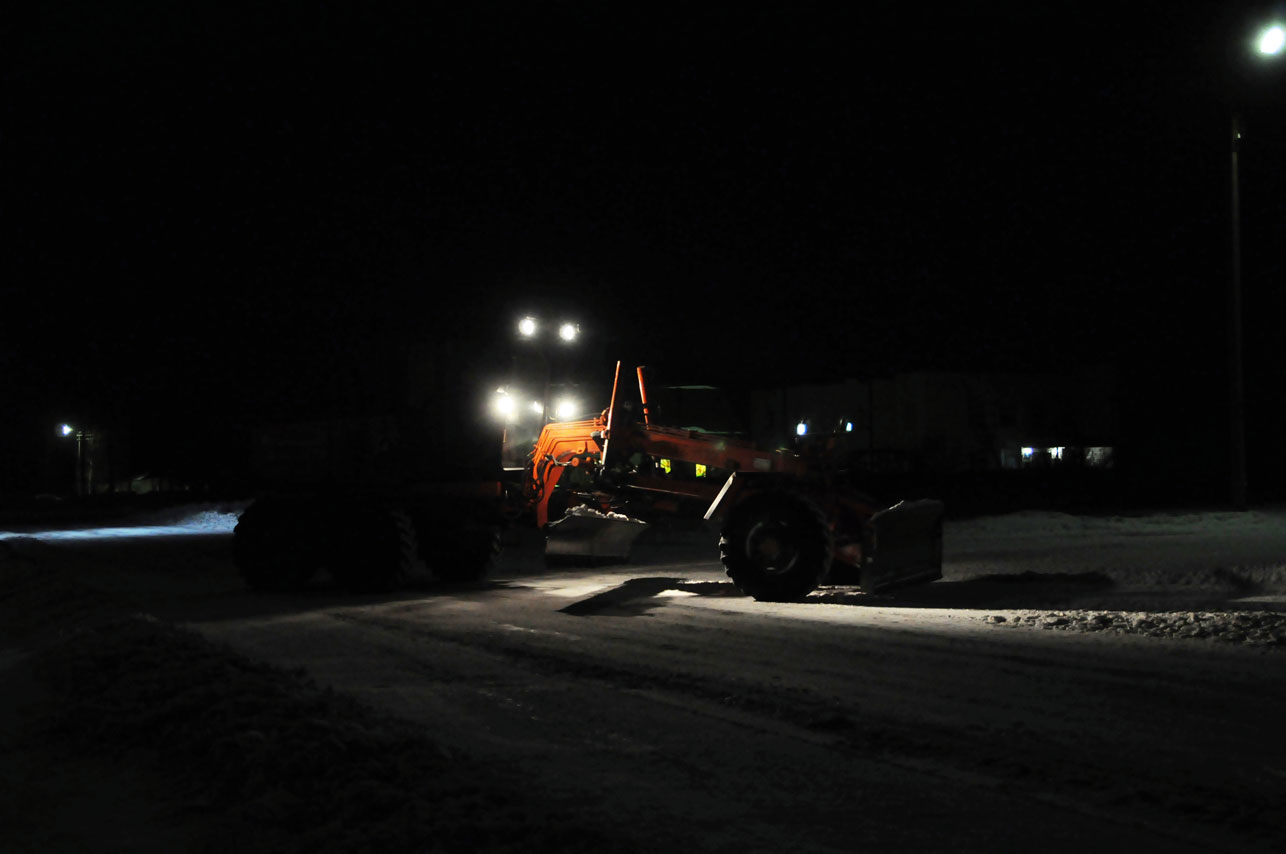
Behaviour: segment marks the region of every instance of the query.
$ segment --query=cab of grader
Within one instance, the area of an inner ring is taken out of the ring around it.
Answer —
[[[884,509],[853,487],[849,473],[835,466],[822,446],[799,452],[785,449],[768,451],[740,438],[653,424],[644,367],[637,368],[638,404],[624,402],[619,362],[608,408],[591,420],[546,423],[536,440],[522,474],[521,501],[547,535],[546,556],[563,561],[624,559],[648,520],[693,510],[719,527],[719,555],[729,577],[741,591],[763,602],[800,600],[822,584],[853,584],[870,593],[941,578],[943,504],[936,500],[903,501]],[[708,476],[683,478],[678,472],[694,469]]]

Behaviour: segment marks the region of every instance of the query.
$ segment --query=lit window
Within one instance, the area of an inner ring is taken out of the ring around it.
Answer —
[[[696,477],[701,478],[707,476],[707,467],[702,464],[695,464],[695,473]]]
[[[672,470],[672,465],[671,460],[663,458],[659,460],[659,466],[662,471],[667,474],[670,474]]]
[[[1064,447],[1052,447],[1048,449],[1051,459],[1056,460],[1061,460],[1063,457]]]

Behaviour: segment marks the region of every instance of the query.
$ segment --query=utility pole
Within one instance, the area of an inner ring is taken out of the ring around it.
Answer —
[[[1235,510],[1247,510],[1247,495],[1244,370],[1243,357],[1243,327],[1239,174],[1239,155],[1241,135],[1241,116],[1234,111],[1231,122],[1230,159],[1231,211],[1231,278],[1229,296],[1229,391],[1230,467],[1229,498]]]

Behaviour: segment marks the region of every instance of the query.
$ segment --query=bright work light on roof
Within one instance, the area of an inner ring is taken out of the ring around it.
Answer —
[[[576,339],[579,333],[578,327],[574,323],[566,322],[561,325],[559,329],[559,336],[562,341],[570,343]]]
[[[518,329],[520,335],[526,338],[530,338],[536,334],[538,327],[537,321],[533,317],[527,316],[519,320]]]

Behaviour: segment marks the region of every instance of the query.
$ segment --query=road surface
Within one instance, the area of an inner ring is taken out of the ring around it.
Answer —
[[[1091,532],[1056,515],[971,525],[948,531],[945,579],[933,585],[874,598],[842,587],[823,589],[801,604],[764,604],[737,595],[705,543],[683,534],[646,540],[629,566],[547,570],[528,542],[508,554],[488,584],[432,588],[388,596],[351,597],[325,587],[288,597],[242,591],[229,561],[227,534],[10,543],[35,563],[70,568],[79,579],[258,660],[295,669],[395,716],[513,782],[546,806],[609,829],[625,848],[707,851],[1008,850],[1281,850],[1286,838],[1285,648],[1281,644],[1278,550],[1286,539],[1283,517],[1268,513],[1249,535],[1226,517],[1175,530],[1168,518]],[[1168,620],[1188,629],[1161,633]]]

